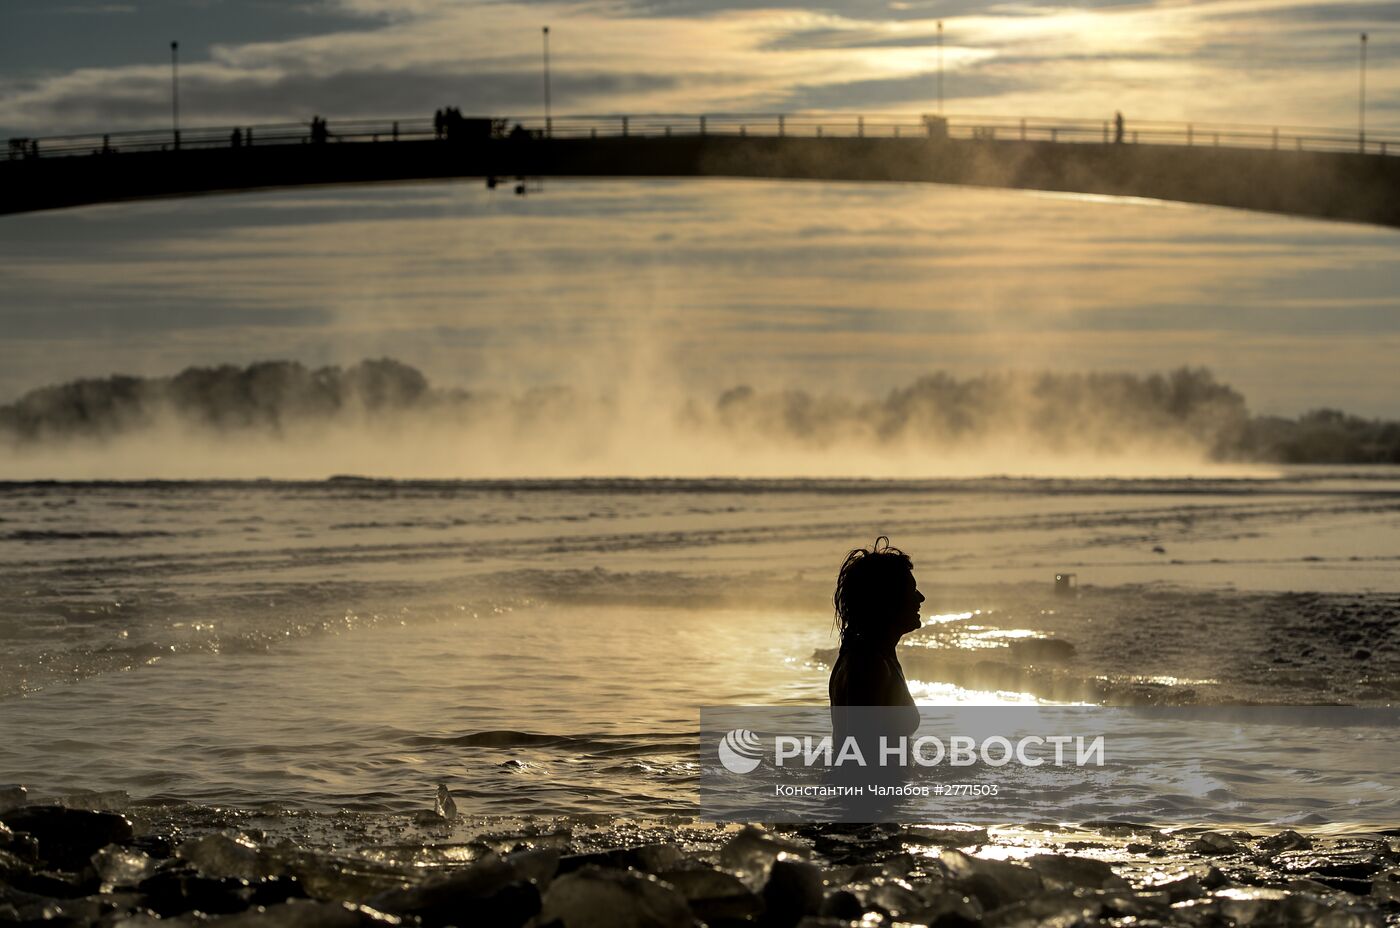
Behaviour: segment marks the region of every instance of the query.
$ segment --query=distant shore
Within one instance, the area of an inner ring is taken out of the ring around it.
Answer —
[[[1259,465],[1400,465],[1400,423],[1320,408],[1295,417],[1252,414],[1243,395],[1204,369],[1183,368],[1161,374],[1004,371],[963,378],[935,371],[881,395],[828,394],[800,388],[760,390],[740,383],[706,394],[637,396],[604,386],[541,385],[518,392],[437,387],[411,365],[386,358],[314,370],[291,360],[187,369],[169,377],[108,376],[37,388],[0,408],[0,447],[12,453],[0,477],[228,476],[344,473],[347,461],[361,461],[354,473],[423,476],[423,461],[451,459],[446,474],[479,475],[689,473],[730,473],[736,476],[867,474],[884,477],[1008,474],[1179,476]]]

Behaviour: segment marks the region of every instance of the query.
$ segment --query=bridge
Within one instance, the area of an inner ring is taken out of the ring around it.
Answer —
[[[532,117],[519,119],[377,120],[11,139],[0,162],[0,215],[112,202],[294,187],[482,178],[577,177],[713,177],[938,183],[1148,198],[1400,227],[1400,138],[1303,127],[1265,127],[1138,121],[867,115],[839,113]]]

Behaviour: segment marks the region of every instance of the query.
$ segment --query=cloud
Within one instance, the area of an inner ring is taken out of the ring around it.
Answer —
[[[1241,8],[1233,4],[1219,10],[1203,11],[1202,20],[1265,21],[1273,25],[1304,24],[1343,24],[1364,26],[1400,22],[1400,7],[1389,0],[1374,2],[1353,2],[1342,0],[1342,2],[1270,3],[1265,5]]]
[[[158,299],[118,308],[100,303],[70,307],[57,314],[42,306],[24,305],[13,307],[4,314],[5,330],[9,338],[63,341],[109,337],[141,337],[181,330],[233,330],[295,328],[322,325],[330,321],[330,314],[321,309],[278,307],[249,308],[225,305],[204,307],[193,313],[187,305]]]
[[[312,113],[328,113],[344,118],[390,114],[427,117],[438,105],[453,104],[469,112],[500,113],[539,107],[540,79],[537,74],[507,71],[449,72],[433,69],[349,70],[325,74],[244,74],[207,66],[186,71],[181,80],[181,107],[187,123],[215,124],[259,121],[305,121]],[[169,114],[169,76],[144,71],[127,73],[113,80],[97,74],[39,91],[12,104],[19,112],[20,122],[46,112],[67,123],[107,127],[155,124]],[[572,72],[558,75],[553,82],[556,93],[584,106],[619,94],[666,90],[682,82],[704,80],[704,76],[616,72]]]
[[[909,76],[795,86],[774,102],[774,107],[783,110],[834,110],[889,106],[928,101],[937,80],[937,72],[923,72]],[[1009,75],[973,71],[960,73],[955,81],[945,81],[945,97],[951,101],[995,97],[1014,89],[1030,86],[1025,79]]]
[[[59,0],[4,0],[4,28],[0,30],[0,72],[7,80],[29,75],[53,76],[82,68],[135,66],[166,63],[170,39],[180,40],[182,56],[191,61],[205,58],[214,43],[241,44],[264,41],[285,41],[307,36],[375,29],[389,21],[387,16],[354,14],[322,0],[144,0],[138,3],[104,2],[63,2]]]
[[[54,7],[53,12],[64,15],[96,15],[133,14],[137,13],[137,6],[130,4],[110,3],[106,4],[82,4]]]
[[[875,22],[899,22],[946,19],[969,16],[1015,17],[1049,15],[1062,10],[1126,9],[1153,5],[1150,0],[1057,0],[1049,3],[1023,2],[986,3],[979,0],[906,0],[902,2],[887,0],[723,0],[621,0],[609,6],[625,15],[633,17],[701,17],[775,10],[796,10]],[[545,5],[554,0],[531,0]]]
[[[918,48],[938,47],[939,43],[938,32],[893,30],[862,26],[844,27],[827,27],[803,29],[775,36],[761,44],[761,50],[771,52],[843,49]]]
[[[1084,116],[1122,109],[1142,118],[1305,124],[1334,123],[1352,100],[1350,32],[1360,20],[1375,25],[1371,96],[1379,114],[1395,107],[1400,62],[1385,56],[1384,31],[1395,7],[1356,2],[1298,3],[1291,0],[1217,0],[1208,3],[1068,2],[1054,4],[898,3],[876,0],[810,6],[791,0],[672,0],[576,4],[426,0],[355,0],[265,8],[256,0],[209,0],[207,30],[194,28],[182,70],[183,101],[191,123],[253,123],[326,116],[409,116],[451,102],[469,109],[540,109],[540,24],[550,22],[556,112],[732,112],[776,107],[837,108],[897,106],[914,113],[934,106],[936,23],[945,20],[945,95],[1002,115]],[[169,79],[163,46],[152,49],[148,22],[139,33],[115,35],[144,64],[80,67],[60,55],[39,72],[8,60],[0,76],[0,126],[20,135],[126,128],[164,123]],[[91,15],[71,32],[80,47],[103,32]],[[19,47],[42,15],[20,16]],[[104,63],[106,42],[81,57]],[[1261,102],[1258,82],[1267,80],[1271,91]]]

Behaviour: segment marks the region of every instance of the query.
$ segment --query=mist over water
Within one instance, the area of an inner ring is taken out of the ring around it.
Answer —
[[[0,410],[1,478],[30,479],[253,478],[314,479],[340,474],[409,478],[628,476],[843,476],[892,477],[1010,475],[1079,476],[1170,476],[1268,472],[1257,463],[1277,459],[1249,447],[1251,421],[1242,395],[1204,370],[1181,369],[1167,374],[999,372],[961,379],[939,371],[885,393],[760,389],[741,384],[708,393],[661,385],[650,391],[564,385],[509,392],[436,387],[411,366],[384,359],[313,370],[292,361],[191,369],[166,378],[111,377],[37,389]]]

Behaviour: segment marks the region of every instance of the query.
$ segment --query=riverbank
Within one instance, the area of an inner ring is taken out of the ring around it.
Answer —
[[[76,925],[278,924],[283,925],[461,925],[560,926],[823,925],[1260,925],[1377,926],[1400,923],[1400,830],[1343,833],[1174,829],[1110,822],[982,828],[951,824],[760,827],[614,818],[440,818],[433,814],[315,813],[161,805],[92,812],[30,803],[0,814],[0,920]],[[122,805],[110,795],[90,797],[88,804]]]

